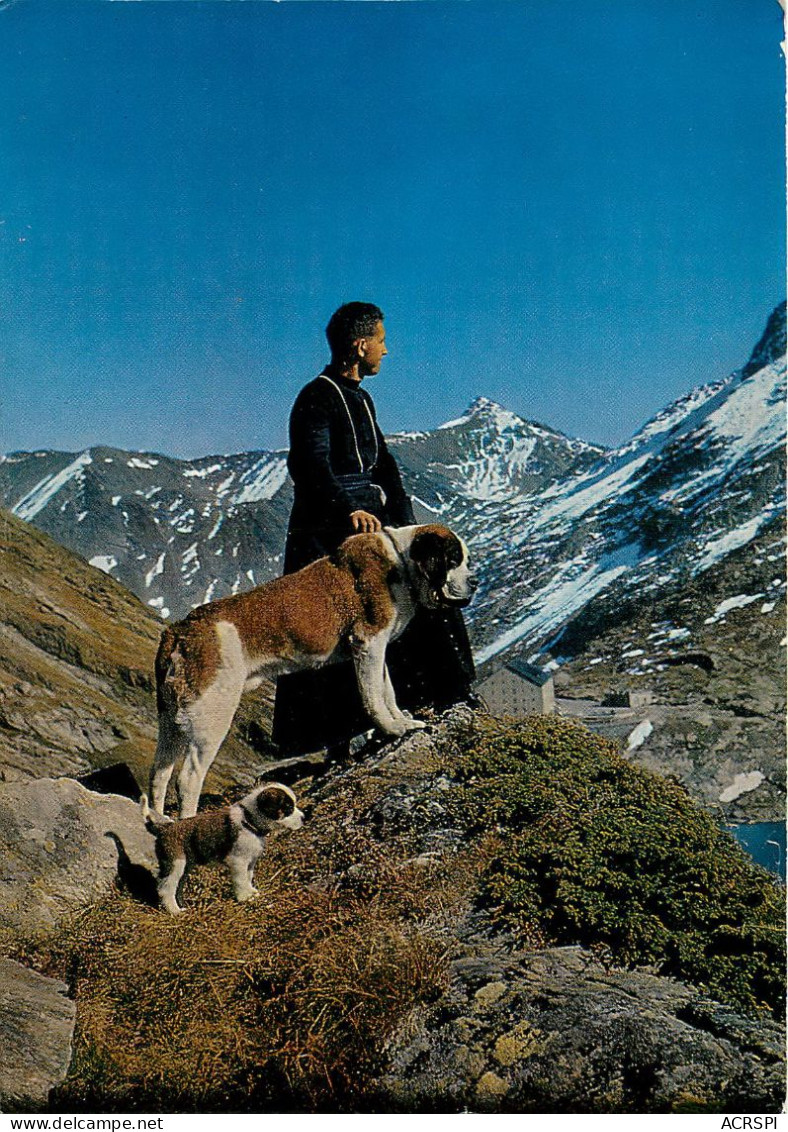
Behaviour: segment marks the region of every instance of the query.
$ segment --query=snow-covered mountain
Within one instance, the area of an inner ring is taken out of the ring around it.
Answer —
[[[640,764],[678,776],[697,798],[731,821],[779,819],[784,803],[784,715],[785,537],[785,309],[777,308],[745,367],[729,376],[694,390],[657,414],[630,441],[609,452],[530,422],[481,397],[460,417],[434,430],[392,436],[390,441],[421,520],[440,519],[457,529],[470,544],[482,584],[467,618],[482,677],[515,655],[554,666],[563,709],[620,739]],[[0,502],[121,582],[164,618],[181,616],[198,603],[247,589],[278,574],[292,496],[284,452],[256,452],[186,461],[97,447],[81,453],[14,453],[0,459]],[[654,703],[645,713],[600,722],[600,700],[626,689],[648,690]]]
[[[256,452],[181,462],[159,454],[126,452],[98,446],[78,454],[47,451],[9,454],[0,463],[0,494],[10,509],[127,586],[163,617],[184,615],[194,605],[254,586],[280,573],[283,536],[291,503],[284,452]]]
[[[252,587],[281,573],[283,546],[292,497],[285,452],[256,452],[183,461],[156,454],[93,448],[78,454],[57,452],[14,453],[0,459],[0,500],[13,511],[124,584],[164,617],[182,617],[192,606]],[[464,508],[485,500],[528,496],[595,462],[604,450],[526,421],[483,398],[476,399],[461,418],[430,432],[394,435],[390,440],[421,519],[428,520],[441,512],[461,517]]]
[[[536,651],[591,609],[611,617],[632,595],[652,595],[698,575],[779,523],[784,507],[785,311],[775,311],[748,364],[735,374],[691,392],[655,416],[627,443],[609,452],[523,419],[484,398],[477,398],[461,417],[427,432],[395,434],[390,441],[421,518],[438,517],[458,528],[472,546],[483,583],[469,615],[480,661],[499,661],[513,651]],[[129,587],[162,616],[179,617],[196,604],[248,588],[278,574],[291,498],[284,452],[257,452],[182,461],[161,455],[94,448],[81,453],[42,452],[9,454],[0,460],[0,499],[6,506]]]
[[[508,501],[514,495],[531,495],[544,490],[550,485],[594,464],[606,450],[576,439],[571,439],[545,426],[527,421],[486,398],[478,396],[460,418],[449,421],[432,431],[396,434],[390,438],[390,443],[413,495],[429,510],[439,512],[457,502]]]
[[[614,620],[624,601],[650,596],[698,577],[738,549],[771,530],[780,539],[785,512],[785,310],[778,307],[752,357],[759,359],[727,378],[693,391],[650,420],[628,444],[606,454],[591,469],[548,485],[538,496],[525,495],[479,507],[465,518],[472,543],[483,568],[483,586],[474,604],[475,637],[480,662],[505,655],[512,648],[533,647],[555,639],[593,600],[595,613]]]

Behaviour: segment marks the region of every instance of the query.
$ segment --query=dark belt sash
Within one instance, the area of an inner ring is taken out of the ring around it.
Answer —
[[[348,497],[351,503],[351,510],[364,510],[374,513],[386,507],[386,495],[382,487],[373,481],[371,472],[340,474],[335,477]]]

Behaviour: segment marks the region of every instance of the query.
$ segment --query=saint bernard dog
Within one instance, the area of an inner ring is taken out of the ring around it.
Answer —
[[[364,708],[378,728],[394,737],[425,725],[399,710],[386,665],[387,644],[402,633],[420,604],[432,609],[467,605],[477,585],[469,572],[467,547],[450,529],[440,525],[416,525],[351,536],[332,555],[250,591],[199,606],[183,620],[164,629],[156,660],[159,737],[149,787],[152,808],[162,814],[167,788],[175,763],[183,760],[177,781],[180,818],[195,815],[205,776],[229,730],[242,694],[259,686],[264,677],[272,677],[352,657]]]
[[[266,836],[301,828],[304,813],[297,807],[295,795],[288,787],[278,783],[266,783],[257,787],[235,804],[177,821],[151,814],[145,794],[141,799],[141,811],[147,830],[156,837],[156,853],[159,865],[158,893],[161,907],[172,915],[184,911],[177,902],[179,886],[187,871],[195,865],[223,862],[229,870],[236,900],[243,902],[254,899],[259,893],[252,883],[255,866],[263,851]]]

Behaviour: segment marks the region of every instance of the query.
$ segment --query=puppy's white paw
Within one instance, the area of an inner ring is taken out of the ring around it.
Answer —
[[[252,888],[245,892],[238,894],[236,898],[240,903],[248,902],[256,899],[261,894],[256,888]]]

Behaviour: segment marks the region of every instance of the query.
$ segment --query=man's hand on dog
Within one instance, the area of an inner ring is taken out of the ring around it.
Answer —
[[[350,514],[351,521],[354,531],[358,533],[372,533],[382,530],[382,523],[376,516],[362,510],[356,510]]]

